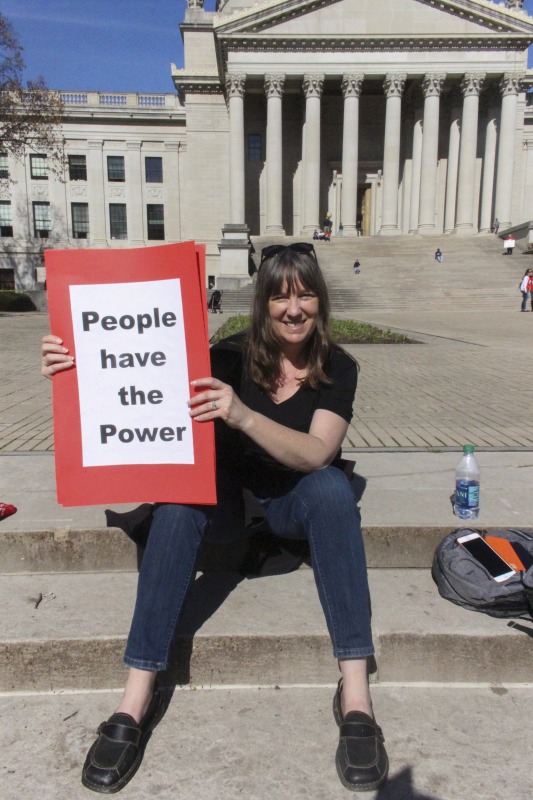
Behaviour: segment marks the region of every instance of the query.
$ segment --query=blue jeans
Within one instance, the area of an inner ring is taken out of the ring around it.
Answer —
[[[309,540],[315,580],[333,646],[333,652],[336,658],[364,658],[374,653],[370,622],[370,604],[364,548],[361,534],[359,510],[350,483],[342,471],[333,466],[289,479],[286,492],[279,496],[259,498],[272,532],[289,538]],[[217,479],[218,506],[160,505],[155,512],[139,576],[136,605],[124,659],[126,665],[147,670],[162,670],[167,668],[175,630],[189,589],[194,581],[197,554],[203,537],[223,542],[224,532],[243,526],[242,489],[238,481],[222,472]]]
[[[522,291],[522,296],[521,311],[526,311],[527,307],[528,292]],[[532,293],[531,297],[532,311],[533,309],[533,295]]]

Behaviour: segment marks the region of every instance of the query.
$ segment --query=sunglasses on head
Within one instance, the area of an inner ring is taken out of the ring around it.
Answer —
[[[287,251],[292,251],[296,253],[307,255],[312,255],[316,259],[316,254],[313,244],[308,242],[300,242],[287,245],[277,244],[264,247],[261,251],[261,257],[260,266],[266,260]]]

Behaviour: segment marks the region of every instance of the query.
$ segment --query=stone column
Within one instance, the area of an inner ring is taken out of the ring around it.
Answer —
[[[461,128],[456,218],[456,234],[471,234],[477,231],[477,227],[474,223],[474,199],[476,167],[478,128],[479,97],[486,74],[472,73],[466,73],[461,82],[461,88],[463,95],[463,106]]]
[[[312,232],[320,226],[319,218],[320,210],[319,206],[320,196],[320,127],[321,97],[323,89],[324,75],[304,75],[303,90],[306,99],[305,120],[304,151],[303,155],[304,167],[304,205],[303,232]]]
[[[283,228],[282,217],[282,103],[285,75],[272,75],[265,75],[265,89],[267,100],[267,126],[266,149],[266,234],[284,236],[285,232]]]
[[[496,154],[498,131],[498,117],[499,111],[496,98],[491,95],[488,105],[485,134],[485,146],[484,151],[480,219],[480,233],[490,233],[492,226],[492,218],[494,185],[495,175]]]
[[[357,199],[358,177],[358,150],[359,128],[359,100],[364,77],[364,73],[344,74],[341,85],[344,98],[343,142],[342,157],[342,193],[341,218],[344,236],[353,237],[357,235]]]
[[[426,233],[431,234],[435,232],[436,190],[440,105],[440,96],[443,84],[446,77],[445,73],[433,73],[425,75],[422,84],[424,99],[423,138],[422,147],[419,220],[419,233]]]
[[[165,154],[163,163],[165,180],[165,188],[153,187],[152,192],[153,202],[158,202],[156,198],[162,198],[159,202],[163,202],[166,196],[166,201],[165,212],[165,240],[169,243],[182,241],[182,217],[181,208],[182,200],[180,175],[182,170],[182,164],[184,146],[183,142],[175,141],[166,141],[164,145]],[[170,209],[175,209],[174,213],[170,213]],[[146,196],[151,196],[149,189]]]
[[[400,157],[401,119],[401,100],[407,76],[405,73],[387,75],[384,82],[384,89],[386,97],[386,109],[385,132],[383,166],[383,188],[382,223],[379,235],[393,235],[399,233],[398,222],[398,192]]]
[[[421,108],[416,108],[414,118],[413,133],[412,156],[411,190],[410,205],[409,228],[409,233],[418,233],[418,227],[420,191],[421,165],[422,146],[423,136],[422,119],[423,117]]]
[[[516,131],[516,123],[518,96],[522,89],[521,84],[524,73],[505,73],[500,83],[500,88],[502,97],[496,185],[495,216],[500,220],[500,231],[511,226],[512,218],[512,196],[514,155]]]
[[[459,160],[459,154],[461,130],[460,124],[461,118],[461,105],[459,91],[454,91],[451,101],[450,123],[448,157],[446,185],[445,213],[444,218],[444,233],[449,234],[453,233],[455,229],[455,215],[457,195],[457,184]]]
[[[107,247],[107,240],[106,227],[109,223],[109,212],[105,197],[104,180],[105,173],[103,159],[103,140],[94,140],[88,139],[87,172],[91,178],[87,183],[89,211],[89,237],[91,246],[98,247]]]
[[[245,183],[244,160],[244,96],[246,75],[228,73],[226,77],[226,85],[229,107],[230,162],[230,224],[241,224],[245,224]]]

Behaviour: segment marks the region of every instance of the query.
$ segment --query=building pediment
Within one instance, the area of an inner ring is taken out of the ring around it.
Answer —
[[[262,33],[298,33],[330,35],[391,35],[447,33],[456,35],[479,33],[503,35],[533,36],[533,19],[524,10],[512,9],[490,0],[393,0],[373,0],[372,4],[357,0],[266,0],[244,8],[241,3],[228,0],[223,11],[214,15],[214,30],[218,36],[255,34]]]
[[[290,51],[353,52],[370,50],[379,51],[485,51],[490,50],[524,52],[533,41],[533,19],[524,10],[508,8],[504,5],[486,0],[334,0],[268,0],[244,9],[245,0],[228,0],[221,12],[214,14],[213,21],[218,63],[222,74],[226,71],[230,54],[239,51]]]

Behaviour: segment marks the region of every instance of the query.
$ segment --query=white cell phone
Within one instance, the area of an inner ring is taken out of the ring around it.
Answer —
[[[515,571],[478,533],[471,533],[457,538],[457,543],[464,547],[479,563],[485,567],[493,579],[498,582],[503,582],[511,577],[515,574]]]

